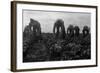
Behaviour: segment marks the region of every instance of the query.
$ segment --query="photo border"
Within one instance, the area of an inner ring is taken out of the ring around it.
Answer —
[[[97,35],[98,37],[98,30],[97,32],[98,23],[97,25],[98,19],[97,15],[98,17],[98,7],[96,6],[82,5],[67,4],[53,3],[49,3],[35,2],[20,1],[11,1],[11,71],[15,72],[26,71],[32,71],[43,70],[47,70],[60,69],[64,69],[68,68],[66,69],[73,68],[79,68],[90,67],[94,67],[98,66],[98,52],[97,45],[98,47],[97,43],[98,45],[98,40],[97,42],[98,38]],[[17,17],[16,19],[17,15],[17,4],[28,4],[43,5],[58,6],[63,6],[72,7],[76,7],[91,8],[95,8],[96,10],[96,64],[94,65],[90,65],[76,66],[61,67],[44,68],[32,69],[17,69],[17,57],[16,59],[17,55],[16,51],[17,49],[17,44],[16,46],[17,42]]]

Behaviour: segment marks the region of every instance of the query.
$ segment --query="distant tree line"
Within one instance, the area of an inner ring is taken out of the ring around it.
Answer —
[[[67,29],[67,34],[65,31],[64,21],[62,19],[58,19],[54,24],[53,31],[53,33],[56,39],[64,39],[66,35],[66,34],[70,37],[79,36],[80,32],[80,28],[77,26],[69,25],[69,27]],[[30,21],[29,25],[26,26],[24,30],[24,37],[25,37],[28,36],[26,37],[34,35],[34,37],[41,38],[41,24],[37,21],[33,19],[30,19]],[[86,37],[90,32],[90,31],[88,26],[84,26],[82,31],[83,37]]]

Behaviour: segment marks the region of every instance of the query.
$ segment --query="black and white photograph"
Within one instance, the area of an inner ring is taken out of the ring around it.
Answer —
[[[23,62],[34,62],[49,61],[53,61],[74,60],[91,59],[91,25],[91,13],[79,12],[65,12],[43,11],[25,10],[23,10]]]
[[[11,24],[11,31],[12,29],[11,40],[11,70],[16,72],[17,71],[24,71],[45,70],[58,69],[73,68],[92,67],[96,67],[97,65],[97,6],[79,5],[65,4],[51,3],[31,2],[25,2],[13,1],[12,4],[12,8],[11,13],[12,11]]]

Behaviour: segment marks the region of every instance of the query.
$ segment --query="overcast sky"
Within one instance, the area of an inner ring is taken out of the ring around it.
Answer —
[[[86,13],[72,12],[60,12],[46,11],[35,11],[27,10],[23,10],[23,31],[26,25],[29,25],[30,19],[30,18],[34,18],[33,19],[38,21],[41,25],[41,31],[44,32],[53,32],[53,28],[54,24],[57,19],[62,19],[64,22],[65,30],[67,30],[67,27],[71,24],[75,26],[76,25],[78,25],[80,29],[81,30],[82,30],[84,25],[86,25],[90,27],[91,21],[91,14],[90,13]]]

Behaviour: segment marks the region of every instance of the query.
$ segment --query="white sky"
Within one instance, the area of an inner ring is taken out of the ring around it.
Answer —
[[[34,11],[30,10],[23,10],[23,31],[25,27],[25,26],[29,24],[30,20],[30,18],[32,18],[38,21],[41,25],[41,31],[44,32],[53,32],[53,28],[54,24],[55,23],[57,19],[62,19],[64,22],[65,30],[67,30],[67,27],[71,24],[75,26],[76,25],[78,25],[80,29],[81,30],[82,30],[84,25],[86,25],[90,27],[91,21],[91,14],[89,13],[85,13],[71,12],[59,12],[45,11],[36,11],[32,10]]]

